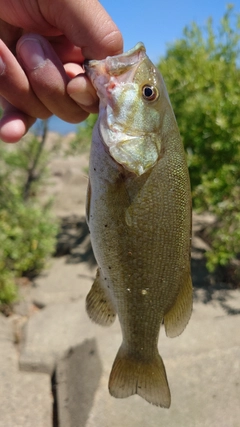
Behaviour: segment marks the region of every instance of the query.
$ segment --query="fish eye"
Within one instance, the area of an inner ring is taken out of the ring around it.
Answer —
[[[152,101],[157,99],[158,95],[158,91],[156,87],[149,85],[144,85],[142,89],[142,92],[143,98],[149,101]]]

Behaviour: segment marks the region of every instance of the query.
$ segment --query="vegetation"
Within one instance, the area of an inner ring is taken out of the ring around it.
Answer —
[[[51,214],[51,206],[50,202],[43,206],[39,199],[39,193],[46,181],[47,175],[47,163],[50,153],[44,148],[47,130],[47,124],[42,122],[42,137],[31,136],[29,141],[22,141],[16,145],[0,143],[0,239],[1,243],[0,250],[0,304],[8,303],[17,298],[16,278],[23,276],[34,276],[42,269],[48,257],[54,250],[57,231],[56,219]]]
[[[207,210],[216,215],[216,222],[208,236],[213,249],[207,253],[208,267],[211,271],[218,265],[225,265],[240,253],[240,114],[239,110],[240,100],[240,70],[239,66],[240,52],[240,15],[234,13],[234,7],[230,5],[221,21],[219,28],[214,32],[212,19],[208,20],[206,28],[202,29],[194,23],[184,30],[183,37],[168,48],[165,57],[160,60],[159,67],[164,77],[186,150],[190,173],[192,187],[194,208],[200,210]]]

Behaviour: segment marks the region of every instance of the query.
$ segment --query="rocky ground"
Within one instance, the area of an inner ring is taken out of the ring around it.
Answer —
[[[206,244],[199,236],[199,231],[207,224],[211,224],[212,219],[209,215],[193,216],[192,270],[194,289],[194,309],[190,323],[182,335],[174,340],[167,339],[162,331],[159,342],[159,349],[165,363],[172,395],[172,404],[169,410],[154,407],[137,396],[121,400],[114,399],[108,393],[107,384],[111,366],[121,341],[120,329],[117,320],[111,328],[102,328],[91,323],[85,312],[85,298],[94,278],[96,268],[84,215],[85,196],[87,183],[86,171],[87,165],[87,155],[65,158],[60,153],[51,163],[51,185],[47,189],[44,197],[50,194],[55,196],[54,211],[62,221],[62,231],[59,237],[57,249],[58,256],[51,259],[47,269],[31,283],[23,281],[20,288],[20,299],[9,317],[0,316],[0,427],[123,427],[236,427],[240,426],[240,290],[234,290],[206,270],[204,259]]]

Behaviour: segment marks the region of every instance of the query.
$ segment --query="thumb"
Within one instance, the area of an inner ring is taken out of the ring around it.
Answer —
[[[79,1],[75,0],[64,0],[52,2],[46,2],[43,0],[38,0],[41,5],[41,10],[46,20],[63,32],[63,33],[73,44],[82,48],[82,52],[85,58],[92,59],[102,59],[109,56],[118,54],[122,52],[123,44],[121,33],[111,18],[102,6],[97,0],[83,0]]]

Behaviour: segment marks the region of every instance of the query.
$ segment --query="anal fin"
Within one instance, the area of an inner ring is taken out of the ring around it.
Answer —
[[[108,296],[106,291],[102,282],[103,281],[100,270],[98,268],[97,272],[96,277],[93,284],[91,289],[87,296],[86,301],[86,309],[90,319],[99,324],[103,326],[110,326],[114,322],[116,315],[115,310],[109,296]]]
[[[181,288],[175,303],[171,309],[167,313],[164,317],[164,323],[166,335],[173,338],[181,334],[185,328],[191,316],[192,310],[192,302],[193,298],[192,293],[192,282],[190,274],[188,279],[184,285]]]

